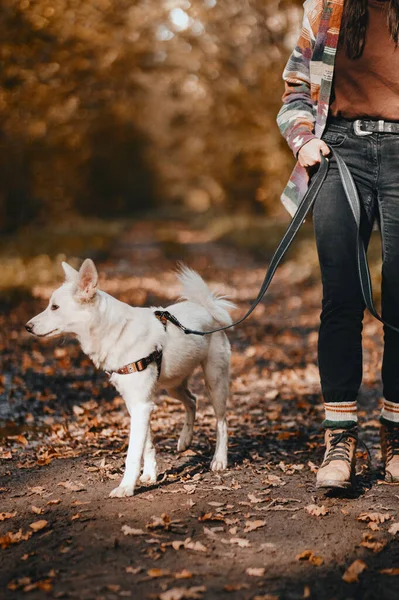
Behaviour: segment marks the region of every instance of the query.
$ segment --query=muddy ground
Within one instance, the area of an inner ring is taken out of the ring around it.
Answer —
[[[121,476],[129,423],[123,402],[110,387],[104,374],[96,371],[72,339],[44,343],[29,337],[22,327],[26,319],[43,309],[52,285],[37,285],[30,296],[15,293],[3,301],[1,318],[0,479],[0,598],[66,598],[115,600],[119,598],[178,600],[183,598],[289,600],[311,598],[315,600],[396,599],[399,595],[399,548],[398,527],[399,487],[383,483],[378,438],[378,407],[381,394],[379,371],[381,356],[381,328],[367,316],[365,323],[365,371],[360,403],[362,438],[372,453],[371,467],[360,447],[356,488],[345,496],[326,496],[315,491],[315,473],[322,456],[322,411],[316,362],[318,317],[321,292],[317,274],[293,255],[279,270],[268,299],[244,325],[229,333],[233,351],[231,395],[229,410],[229,468],[224,474],[210,474],[209,467],[215,441],[213,413],[206,399],[200,372],[193,377],[192,389],[198,396],[199,408],[193,444],[182,456],[175,449],[184,414],[179,404],[161,392],[151,421],[161,471],[156,485],[138,485],[134,498],[110,499],[108,495]],[[168,305],[179,295],[172,269],[180,258],[200,272],[212,286],[231,296],[238,306],[235,316],[241,314],[255,294],[263,276],[264,260],[250,252],[212,241],[204,231],[190,229],[182,222],[170,222],[166,236],[164,223],[142,221],[131,226],[99,263],[103,289],[125,301],[138,305]]]

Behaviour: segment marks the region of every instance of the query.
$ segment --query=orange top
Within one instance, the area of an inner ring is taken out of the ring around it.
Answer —
[[[387,23],[387,11],[388,2],[384,0],[369,0],[368,7],[369,20],[364,50],[361,57],[354,59],[348,59],[344,48],[339,44],[336,58],[333,97],[330,107],[330,115],[351,119],[366,117],[395,121],[399,121],[399,51],[391,37]]]

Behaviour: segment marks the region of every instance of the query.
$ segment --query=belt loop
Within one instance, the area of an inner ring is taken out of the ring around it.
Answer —
[[[378,120],[378,131],[380,132],[384,132],[384,120]]]

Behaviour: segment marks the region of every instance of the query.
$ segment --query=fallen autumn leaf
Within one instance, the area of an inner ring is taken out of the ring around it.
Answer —
[[[47,526],[48,522],[47,520],[37,520],[39,521],[32,522],[29,526],[32,530],[36,532],[41,530]]]
[[[367,567],[366,563],[358,558],[347,568],[342,577],[343,581],[347,583],[354,583],[359,581],[358,577]]]

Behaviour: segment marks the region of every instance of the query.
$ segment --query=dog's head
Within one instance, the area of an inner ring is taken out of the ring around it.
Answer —
[[[46,309],[28,322],[25,326],[28,332],[39,337],[53,337],[65,333],[72,333],[77,334],[81,331],[82,325],[88,321],[93,313],[97,298],[97,288],[98,276],[96,268],[92,260],[86,259],[78,271],[63,261],[62,265],[65,275],[65,281],[52,295]]]

